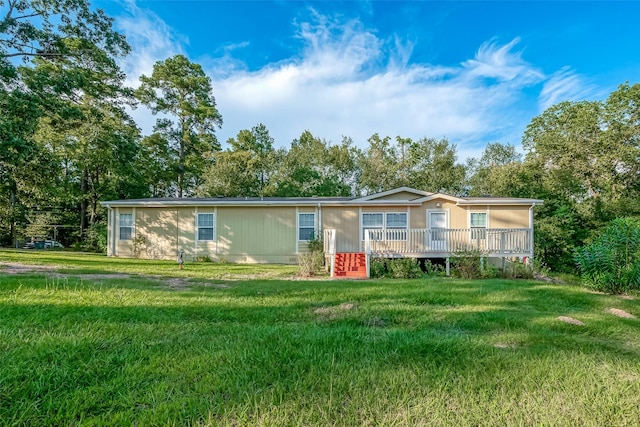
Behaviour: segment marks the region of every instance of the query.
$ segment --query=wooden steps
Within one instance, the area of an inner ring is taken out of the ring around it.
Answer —
[[[335,257],[334,272],[333,277],[346,278],[367,278],[366,263],[366,253],[336,253]]]

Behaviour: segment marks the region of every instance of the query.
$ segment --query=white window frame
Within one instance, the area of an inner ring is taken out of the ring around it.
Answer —
[[[365,230],[383,230],[384,228],[385,216],[383,212],[361,212],[360,225],[361,233],[360,231],[361,240],[364,241],[365,237]],[[380,215],[382,220],[380,225],[369,225],[365,226],[364,219],[365,215]]]
[[[384,225],[387,232],[385,237],[388,238],[385,240],[402,241],[407,240],[407,235],[406,231],[408,228],[408,212],[386,212],[384,216]],[[389,221],[388,219],[389,215],[404,215],[405,222],[404,226],[389,226]],[[388,230],[405,230],[404,238],[398,239],[390,239],[389,236]]]
[[[489,216],[487,211],[469,211],[469,218],[470,240],[473,241],[482,240],[486,240],[487,236],[487,232],[489,220]],[[472,217],[475,215],[484,215],[485,220],[484,222],[484,226],[474,226],[473,224]]]
[[[216,216],[214,212],[198,212],[196,215],[196,241],[201,242],[216,241]],[[211,216],[212,220],[211,225],[201,225],[201,215]],[[201,238],[201,229],[211,229],[211,239],[207,238],[205,239]]]
[[[316,212],[298,212],[297,219],[297,233],[296,237],[299,242],[308,242],[312,240],[317,238],[316,216]],[[302,229],[307,230],[311,229],[311,234],[310,239],[301,239],[301,233]],[[312,226],[309,226],[308,223],[302,224],[301,217],[309,215],[312,216]]]
[[[383,231],[392,230],[408,230],[409,217],[408,212],[395,211],[393,212],[361,212],[360,225],[361,232],[360,233],[363,242],[365,238],[365,230],[385,230]],[[397,214],[404,215],[405,219],[405,226],[388,226],[388,216]],[[364,215],[381,215],[382,219],[381,225],[369,225],[365,226],[364,221]],[[407,235],[405,232],[405,239],[392,239],[396,241],[406,240]],[[386,240],[393,240],[388,238],[387,233],[383,233]]]
[[[118,241],[131,241],[134,237],[134,220],[133,213],[119,213],[118,218]],[[129,229],[129,238],[123,238],[122,235],[123,229]],[[130,219],[127,221],[123,221],[123,219],[128,217]],[[125,223],[129,223],[126,226]]]

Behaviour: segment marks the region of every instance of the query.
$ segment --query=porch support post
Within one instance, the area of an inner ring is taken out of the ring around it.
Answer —
[[[445,262],[445,266],[446,276],[450,276],[450,258],[448,257],[446,257]]]

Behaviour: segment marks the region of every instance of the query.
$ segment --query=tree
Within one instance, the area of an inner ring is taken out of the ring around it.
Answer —
[[[8,206],[6,215],[1,218],[8,220],[8,237],[13,241],[17,222],[24,220],[25,204],[41,196],[48,182],[41,182],[51,165],[45,149],[34,141],[33,135],[42,116],[63,118],[77,116],[78,112],[74,105],[82,94],[91,93],[98,98],[110,98],[114,93],[111,82],[122,78],[113,58],[126,54],[129,49],[124,37],[112,29],[112,21],[100,10],[91,10],[88,0],[0,0],[0,6],[7,6],[0,21],[0,126],[0,206]]]
[[[497,142],[487,144],[482,154],[479,158],[472,158],[467,161],[467,171],[469,175],[468,186],[468,194],[472,196],[480,196],[487,195],[503,197],[519,197],[523,192],[520,185],[528,185],[524,177],[517,179],[522,173],[522,156],[518,153],[513,145],[509,144],[503,145]]]
[[[300,137],[292,141],[291,148],[284,155],[274,176],[269,185],[265,190],[266,194],[276,196],[300,197],[323,196],[348,196],[354,193],[349,177],[353,177],[355,172],[348,170],[350,166],[355,164],[356,149],[350,146],[351,142],[347,139],[339,146],[332,146],[326,141],[315,137],[308,131],[304,131]]]
[[[358,156],[358,165],[361,171],[359,179],[359,186],[364,193],[375,193],[385,191],[398,186],[398,170],[400,165],[398,164],[396,150],[392,143],[389,136],[382,138],[376,133],[368,139],[369,145],[367,149]]]
[[[198,185],[207,159],[212,157],[213,151],[221,150],[215,135],[215,127],[222,125],[222,118],[216,107],[215,99],[212,93],[211,81],[200,65],[192,63],[182,55],[177,55],[164,61],[160,61],[154,64],[152,75],[139,77],[142,83],[136,93],[138,99],[151,109],[152,113],[172,116],[176,119],[162,118],[157,120],[154,131],[163,137],[169,147],[171,169],[175,168],[177,175],[176,184],[178,198],[191,193]]]
[[[263,196],[271,178],[277,167],[278,161],[278,154],[274,148],[274,141],[265,125],[259,124],[250,130],[241,130],[235,138],[230,138],[227,142],[231,148],[214,154],[214,163],[209,164],[204,173],[204,182],[198,194],[211,196],[220,195],[235,197],[242,196]]]
[[[448,139],[423,138],[415,142],[409,141],[409,153],[408,157],[409,171],[405,184],[417,188],[435,192],[443,192],[455,195],[462,193],[466,173],[463,165],[457,163],[456,146],[449,143]]]

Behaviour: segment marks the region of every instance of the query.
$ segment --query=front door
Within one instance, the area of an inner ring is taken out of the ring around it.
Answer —
[[[448,220],[446,211],[430,211],[428,217],[429,222],[428,241],[428,247],[430,251],[445,252],[447,251],[447,236]]]

